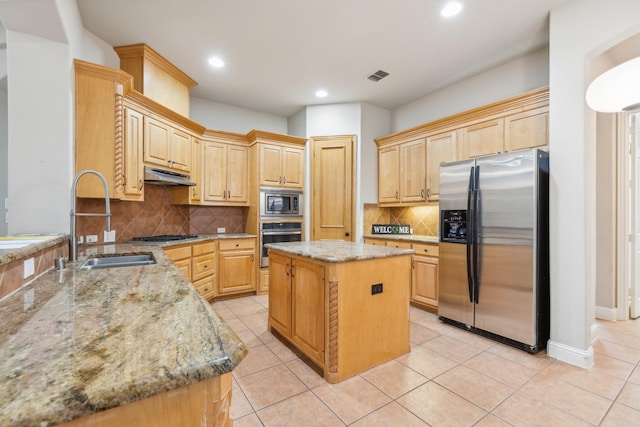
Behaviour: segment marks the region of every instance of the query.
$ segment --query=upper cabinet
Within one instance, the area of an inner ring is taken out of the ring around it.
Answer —
[[[305,148],[268,144],[260,144],[259,149],[259,166],[260,186],[269,187],[277,187],[302,189],[304,185],[304,172],[305,152]]]
[[[144,124],[144,162],[152,165],[156,165],[165,168],[172,169],[179,172],[189,174],[191,171],[193,141],[191,136],[186,132],[175,127],[164,121],[149,117],[145,117]]]
[[[439,179],[440,163],[454,161],[457,159],[457,132],[452,131],[434,135],[427,137],[426,143],[427,175],[427,197],[428,201],[435,201],[439,200]]]
[[[378,203],[382,206],[399,206],[412,205],[439,200],[439,169],[441,163],[478,157],[503,152],[535,147],[544,147],[548,145],[548,103],[549,97],[548,86],[484,106],[387,136],[375,139],[378,149]]]
[[[203,180],[201,204],[206,205],[223,205],[244,206],[249,204],[249,148],[242,136],[229,133],[207,131],[202,143],[202,173]]]

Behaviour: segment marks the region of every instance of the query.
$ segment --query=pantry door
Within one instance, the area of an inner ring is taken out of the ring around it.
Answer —
[[[355,194],[354,183],[355,135],[347,135],[343,136],[324,136],[311,138],[311,184],[310,188],[311,212],[311,240],[334,240],[353,241],[355,228],[354,201]]]

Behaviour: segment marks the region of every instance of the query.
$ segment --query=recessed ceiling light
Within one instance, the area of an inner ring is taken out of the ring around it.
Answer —
[[[448,18],[452,17],[460,13],[463,7],[462,3],[461,3],[457,1],[451,1],[447,3],[446,3],[444,7],[441,9],[441,16]]]
[[[223,60],[218,57],[213,57],[209,59],[208,62],[212,67],[216,68],[220,68],[224,67],[225,64]]]
[[[321,89],[319,91],[318,89],[315,93],[316,96],[322,98],[326,97],[328,94],[329,93],[325,90]]]

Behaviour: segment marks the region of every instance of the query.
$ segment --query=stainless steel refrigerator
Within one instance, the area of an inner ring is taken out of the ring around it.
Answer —
[[[549,249],[548,204],[549,162],[548,153],[536,148],[467,160],[440,164],[440,245],[438,311],[441,320],[534,353],[545,347],[549,332]]]

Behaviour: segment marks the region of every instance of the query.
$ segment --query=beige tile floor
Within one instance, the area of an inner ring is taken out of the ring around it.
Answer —
[[[535,356],[441,323],[435,315],[411,307],[411,352],[337,384],[328,384],[267,330],[268,296],[252,296],[213,303],[214,308],[249,347],[249,353],[234,372],[232,405],[231,411],[235,427],[256,426],[504,426],[640,426],[640,320],[621,322],[597,322],[596,333],[599,339],[593,344],[596,360],[594,369],[584,370],[549,358],[542,352]]]

